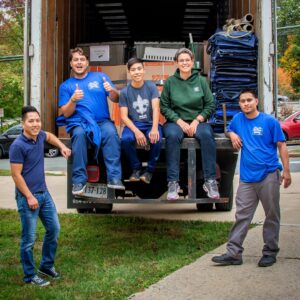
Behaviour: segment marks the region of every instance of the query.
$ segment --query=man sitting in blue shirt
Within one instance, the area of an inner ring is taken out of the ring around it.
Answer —
[[[59,107],[65,119],[66,131],[71,134],[73,164],[72,181],[73,185],[72,192],[75,196],[83,193],[87,182],[87,171],[86,169],[88,161],[87,153],[88,141],[96,148],[96,158],[100,147],[102,148],[103,156],[106,167],[108,184],[108,188],[121,189],[125,189],[121,181],[120,140],[116,128],[110,119],[107,96],[114,102],[118,102],[119,94],[115,89],[110,79],[106,74],[98,72],[88,72],[89,63],[88,58],[80,47],[70,50],[70,62],[73,76],[61,84],[59,90]]]
[[[10,148],[9,154],[12,176],[16,186],[16,200],[22,226],[22,231],[20,247],[21,260],[24,273],[24,282],[40,286],[46,286],[51,283],[43,279],[35,273],[35,269],[33,255],[33,250],[36,234],[37,219],[39,216],[46,230],[42,251],[42,258],[38,272],[38,274],[45,275],[55,279],[59,279],[60,275],[54,268],[54,262],[57,246],[57,240],[60,226],[56,209],[52,198],[48,191],[45,180],[44,167],[44,145],[45,141],[59,148],[63,156],[67,158],[71,155],[71,151],[52,134],[41,130],[41,121],[40,116],[35,107],[27,106],[22,108],[22,118],[23,132],[12,144]]]

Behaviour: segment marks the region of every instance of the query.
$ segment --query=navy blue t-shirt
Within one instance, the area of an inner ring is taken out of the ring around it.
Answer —
[[[37,137],[37,140],[29,139],[22,133],[12,144],[10,147],[9,154],[10,163],[21,164],[23,165],[22,175],[31,193],[42,192],[48,191],[45,180],[44,167],[44,143],[46,139],[46,133],[41,130]]]
[[[133,121],[143,122],[147,122],[152,123],[152,100],[160,97],[159,93],[154,83],[150,81],[145,81],[143,86],[139,88],[134,88],[130,83],[121,91],[119,101],[119,107],[128,107],[128,117]]]

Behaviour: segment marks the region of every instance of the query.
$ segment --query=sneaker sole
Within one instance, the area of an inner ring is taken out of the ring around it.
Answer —
[[[276,263],[276,261],[271,263],[269,263],[265,264],[267,263],[262,264],[258,263],[258,266],[261,267],[269,267],[273,265],[275,263]]]
[[[150,181],[147,181],[144,177],[140,177],[140,180],[147,184],[150,184]]]
[[[208,190],[204,184],[203,187],[204,191],[208,194],[207,195],[210,199],[219,200],[220,198],[220,196],[213,197],[209,194]]]
[[[242,265],[243,263],[243,261],[239,261],[233,262],[235,261],[230,262],[226,262],[216,261],[212,259],[213,262],[223,266],[236,265]]]
[[[75,195],[82,195],[83,194],[86,187],[86,185],[84,185],[84,187],[79,191],[73,192],[72,190],[72,194]]]
[[[46,276],[53,279],[60,279],[60,276],[56,277],[54,277],[50,275],[39,270],[38,271],[37,273],[41,275]]]
[[[123,186],[118,186],[107,184],[107,187],[113,189],[121,190],[125,190],[125,187]]]
[[[30,284],[41,287],[46,287],[50,285],[50,282],[44,283],[46,284],[42,284],[40,285],[35,283],[31,281]]]
[[[129,181],[132,182],[139,182],[140,180],[140,178],[129,178]]]

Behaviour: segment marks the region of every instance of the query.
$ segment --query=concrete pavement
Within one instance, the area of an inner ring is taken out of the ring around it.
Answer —
[[[261,206],[257,211],[253,220],[258,226],[250,230],[245,241],[244,264],[240,266],[232,266],[224,267],[218,266],[211,262],[211,256],[225,252],[225,244],[201,257],[193,263],[182,268],[171,274],[142,292],[133,295],[128,299],[135,300],[193,300],[228,299],[232,300],[239,299],[274,299],[300,299],[300,186],[300,173],[292,173],[293,184],[287,189],[281,189],[281,209],[282,215],[280,241],[280,250],[277,263],[271,267],[265,268],[256,267],[261,254],[262,244],[262,224],[264,216]],[[119,204],[114,206],[114,214],[131,215],[155,218],[194,220],[217,221],[234,221],[235,206],[231,212],[221,212],[201,213],[197,212],[194,204],[186,205],[182,204],[150,205]],[[66,208],[66,176],[47,176],[46,180],[59,212],[75,212]],[[0,177],[0,188],[1,194],[0,207],[15,209],[14,190],[14,185],[11,177]],[[237,186],[238,176],[235,176],[235,189]]]

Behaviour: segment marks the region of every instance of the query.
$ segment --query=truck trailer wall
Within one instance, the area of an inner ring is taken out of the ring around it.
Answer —
[[[34,105],[40,109],[44,125],[44,129],[58,134],[55,124],[55,118],[58,114],[57,100],[58,88],[61,82],[69,77],[70,67],[69,68],[68,50],[80,43],[96,43],[102,41],[96,40],[92,40],[92,34],[86,30],[89,28],[89,14],[85,11],[86,6],[82,0],[32,0],[28,2],[30,13],[30,20],[26,20],[30,25],[30,33],[25,36],[28,40],[25,44],[26,61],[27,67],[30,71],[30,80],[27,80],[28,98],[27,103]],[[273,63],[274,55],[273,51],[272,18],[272,0],[228,0],[225,5],[218,5],[218,7],[222,7],[217,14],[224,14],[224,20],[229,17],[240,18],[250,11],[255,16],[255,32],[259,40],[258,78],[259,94],[261,101],[260,108],[268,113],[273,113],[273,92],[274,88],[273,79]],[[217,28],[217,24],[220,28],[224,24],[218,24],[215,20]],[[90,31],[99,29],[91,27]],[[171,14],[166,12],[169,18]],[[217,4],[217,0],[213,1]],[[195,38],[194,41],[199,42]]]

